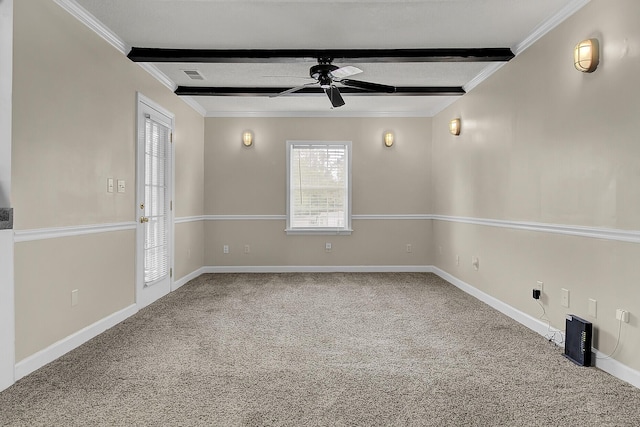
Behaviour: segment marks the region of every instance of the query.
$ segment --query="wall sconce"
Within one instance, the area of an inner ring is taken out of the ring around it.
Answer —
[[[449,123],[449,130],[451,134],[456,136],[460,135],[461,127],[461,119],[459,118],[454,118],[456,119],[452,119]]]
[[[391,131],[386,131],[388,132],[385,132],[383,137],[384,145],[387,147],[389,147],[393,146],[394,142],[394,135]]]
[[[577,44],[574,49],[574,65],[576,69],[582,72],[589,73],[595,71],[599,63],[599,43],[597,39],[594,38],[590,39],[584,40]]]
[[[243,144],[245,147],[249,147],[252,146],[253,142],[253,133],[250,131],[244,131],[242,135],[242,140]]]

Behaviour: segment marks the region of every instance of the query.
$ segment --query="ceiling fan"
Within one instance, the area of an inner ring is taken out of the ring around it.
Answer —
[[[343,85],[374,92],[394,93],[397,89],[393,86],[380,84],[346,78],[364,72],[360,69],[353,66],[349,66],[339,67],[332,64],[332,58],[318,58],[318,64],[311,67],[309,73],[311,78],[317,81],[291,88],[270,97],[277,97],[286,95],[317,84],[322,88],[328,97],[333,107],[339,107],[345,105],[344,101],[337,86],[333,83],[339,83]]]

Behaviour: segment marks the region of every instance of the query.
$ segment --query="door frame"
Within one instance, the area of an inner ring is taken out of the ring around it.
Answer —
[[[135,257],[136,261],[135,298],[138,309],[145,307],[170,292],[174,289],[174,278],[173,274],[175,255],[175,227],[173,203],[175,196],[175,150],[172,137],[175,127],[175,115],[157,103],[137,91],[136,132],[135,142],[136,152],[136,184],[135,199],[136,243]],[[170,125],[169,158],[168,164],[169,194],[171,208],[168,212],[169,232],[168,240],[169,250],[169,287],[167,291],[144,292],[144,259],[142,255],[142,250],[144,243],[144,226],[139,219],[141,215],[139,206],[140,200],[144,200],[144,182],[145,178],[143,170],[140,165],[144,160],[144,150],[140,151],[140,132],[144,132],[145,122],[145,114],[153,114],[163,116]]]
[[[11,194],[11,168],[12,158],[11,154],[12,138],[12,81],[13,39],[13,0],[2,0],[0,4],[0,69],[0,131],[0,194],[0,207],[10,208]],[[0,391],[9,387],[15,382],[15,293],[14,260],[14,230],[0,230]]]

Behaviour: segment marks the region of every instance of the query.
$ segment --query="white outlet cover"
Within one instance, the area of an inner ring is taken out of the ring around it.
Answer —
[[[628,323],[629,321],[629,312],[625,310],[621,309],[617,309],[616,312],[616,320],[623,321],[621,322]]]

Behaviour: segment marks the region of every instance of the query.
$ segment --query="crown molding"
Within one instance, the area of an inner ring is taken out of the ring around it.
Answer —
[[[208,113],[207,110],[192,97],[190,96],[179,96],[179,98],[189,106],[192,108],[202,116],[206,118]]]
[[[79,21],[85,25],[123,54],[126,56],[130,49],[128,45],[110,29],[87,11],[74,0],[53,0],[60,6]],[[150,63],[139,62],[138,65],[152,76],[163,85],[173,92],[177,89],[177,84],[162,72],[154,65]],[[206,110],[198,103],[190,97],[180,97],[183,101],[202,116],[206,116]]]
[[[538,25],[526,38],[512,47],[511,50],[517,56],[536,42],[541,38],[591,1],[592,0],[573,0],[558,12]],[[506,64],[506,62],[496,62],[489,65],[470,81],[462,87],[467,92],[471,91],[481,83],[492,75]]]
[[[531,34],[519,43],[512,47],[512,50],[516,56],[521,53],[537,41],[571,16],[591,1],[592,0],[573,0],[558,12],[537,26]]]
[[[60,6],[74,17],[85,25],[122,53],[126,55],[130,48],[125,42],[110,29],[91,14],[74,0],[53,0]]]
[[[506,64],[505,62],[501,63],[491,63],[486,67],[477,75],[471,80],[462,87],[467,92],[472,90],[481,83],[492,75]]]
[[[138,63],[138,65],[150,74],[157,80],[166,87],[172,91],[174,91],[177,87],[177,85],[154,65],[150,63]]]

